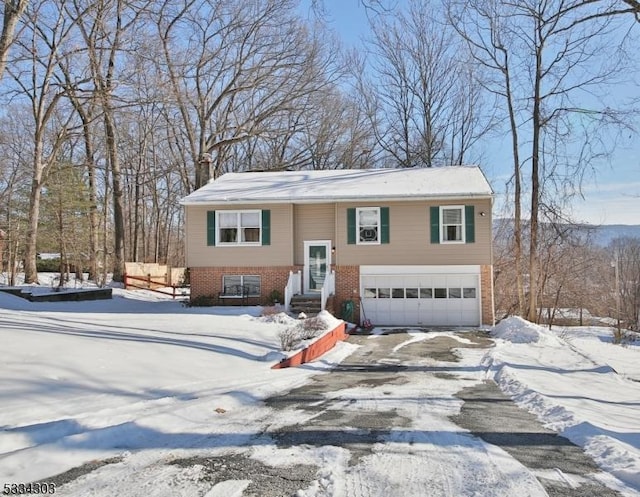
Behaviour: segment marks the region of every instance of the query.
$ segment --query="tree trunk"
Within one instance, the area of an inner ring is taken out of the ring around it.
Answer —
[[[4,11],[2,32],[0,36],[0,79],[1,79],[6,68],[9,49],[12,43],[16,26],[20,17],[28,4],[28,0],[4,0]]]
[[[541,108],[542,53],[543,42],[539,32],[535,33],[538,41],[536,53],[532,122],[532,158],[531,183],[530,242],[529,265],[529,301],[528,320],[536,323],[538,319],[538,277],[539,269],[538,246],[539,213],[540,205],[540,141],[542,129]]]
[[[124,274],[125,252],[125,232],[123,195],[121,177],[121,168],[119,160],[115,127],[113,116],[113,112],[109,104],[105,103],[103,107],[107,149],[110,165],[112,180],[112,191],[114,226],[114,248],[113,271],[113,281],[122,282]]]

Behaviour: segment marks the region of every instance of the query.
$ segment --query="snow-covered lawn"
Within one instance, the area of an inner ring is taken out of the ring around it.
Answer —
[[[27,482],[54,475],[91,460],[118,455],[128,450],[159,450],[180,447],[206,447],[208,434],[243,433],[248,437],[261,429],[260,417],[266,413],[254,408],[259,399],[302,384],[313,371],[302,369],[270,370],[281,356],[279,334],[290,322],[258,317],[259,307],[191,308],[149,292],[114,289],[114,300],[65,303],[34,303],[0,292],[0,330],[2,353],[0,360],[0,482]],[[353,349],[343,343],[327,360],[338,360]],[[240,436],[232,445],[243,445]]]
[[[270,370],[280,356],[279,332],[290,324],[258,317],[259,307],[189,308],[178,302],[143,291],[114,290],[114,300],[70,303],[32,303],[0,292],[0,483],[33,481],[50,477],[89,461],[124,455],[127,469],[104,467],[100,474],[109,481],[110,495],[140,495],[131,482],[154,480],[156,491],[146,495],[170,495],[157,489],[176,489],[175,495],[187,495],[197,487],[198,468],[182,469],[153,462],[187,456],[197,450],[227,450],[242,446],[273,421],[271,411],[259,402],[267,396],[299,386],[322,367],[330,367],[353,351],[354,345],[343,343],[311,368]],[[513,317],[495,327],[496,347],[489,350],[459,349],[463,365],[482,364],[474,380],[469,371],[459,378],[448,379],[447,389],[469,387],[469,382],[492,378],[522,405],[537,414],[543,422],[585,448],[612,477],[606,482],[630,496],[640,496],[640,347],[612,345],[610,329],[588,327],[547,330]],[[265,446],[259,450],[265,460],[278,461],[277,448]],[[344,457],[344,452],[330,448],[322,449],[325,458]],[[410,444],[402,442],[396,457],[413,454]],[[429,339],[429,334],[415,332],[409,341]],[[441,426],[423,426],[434,431],[450,429],[450,420]],[[277,421],[284,427],[299,421],[294,417]],[[430,459],[421,462],[436,469],[440,463]],[[428,392],[429,378],[419,388]],[[326,460],[327,469],[340,462]],[[414,427],[423,428],[418,419],[414,419]]]
[[[494,377],[501,389],[511,396],[523,407],[537,415],[546,425],[584,448],[602,468],[636,490],[640,490],[640,342],[624,346],[613,344],[612,329],[597,327],[572,327],[547,329],[527,322],[519,318],[509,318],[495,327],[493,334],[498,338],[496,347],[487,358]]]

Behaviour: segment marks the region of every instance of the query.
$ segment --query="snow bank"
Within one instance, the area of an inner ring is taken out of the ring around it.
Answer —
[[[547,329],[516,316],[512,316],[503,320],[492,329],[491,334],[493,337],[502,339],[515,344],[522,344],[541,343],[547,345],[559,345],[558,338]]]
[[[491,333],[495,337],[514,343],[534,343],[540,341],[541,332],[540,327],[519,317],[515,316],[504,319],[499,324],[495,326]]]
[[[511,317],[501,322],[491,332],[497,340],[496,347],[490,350],[483,363],[503,391],[522,407],[535,414],[544,424],[585,449],[601,468],[617,478],[617,484],[625,495],[639,495],[640,483],[640,422],[637,414],[640,396],[640,383],[632,380],[640,375],[640,347],[623,348],[606,342],[602,328],[559,328],[557,333],[517,317]],[[617,358],[625,373],[621,376],[608,364]]]

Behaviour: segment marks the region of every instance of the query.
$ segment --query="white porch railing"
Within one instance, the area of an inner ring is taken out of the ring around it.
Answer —
[[[321,310],[325,310],[327,301],[330,296],[335,294],[335,271],[331,270],[326,273],[325,277],[321,291]]]
[[[285,311],[289,313],[291,300],[294,295],[301,293],[301,271],[296,272],[290,271],[288,281],[284,293],[284,301]]]

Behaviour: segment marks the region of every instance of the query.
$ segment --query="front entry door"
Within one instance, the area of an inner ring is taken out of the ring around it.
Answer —
[[[304,289],[305,293],[320,292],[328,269],[329,270],[331,262],[331,241],[305,241],[305,255],[304,280]]]

